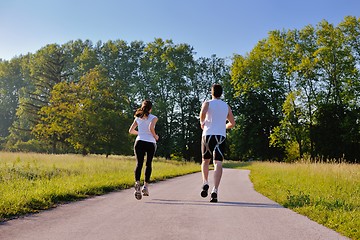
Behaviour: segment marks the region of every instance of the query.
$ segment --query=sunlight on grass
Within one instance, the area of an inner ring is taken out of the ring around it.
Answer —
[[[317,222],[338,232],[354,239],[360,239],[360,165],[340,163],[342,164],[316,163],[297,163],[293,164],[262,162],[243,163],[229,162],[225,166],[235,168],[245,168],[251,170],[250,177],[255,189],[259,192],[282,205],[308,217]]]
[[[113,156],[108,157],[92,155],[85,157],[78,155],[54,155],[27,153],[12,153],[0,152],[0,220],[27,213],[35,212],[52,207],[59,203],[84,198],[93,195],[103,194],[110,191],[132,187],[134,182],[135,157]],[[200,167],[198,164],[186,162],[168,161],[161,159],[154,159],[153,168],[152,181],[157,181],[189,173],[200,171]]]

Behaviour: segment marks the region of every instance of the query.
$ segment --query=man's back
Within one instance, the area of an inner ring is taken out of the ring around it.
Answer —
[[[219,99],[213,99],[209,101],[208,100],[209,107],[208,105],[208,110],[206,114],[205,123],[203,131],[203,136],[206,135],[217,135],[226,136],[226,120],[228,115],[228,111],[229,111],[227,103]]]

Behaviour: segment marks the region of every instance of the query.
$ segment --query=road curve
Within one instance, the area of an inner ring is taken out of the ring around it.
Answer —
[[[150,196],[139,201],[134,198],[133,189],[124,190],[68,204],[61,205],[56,208],[5,222],[0,223],[0,240],[128,240],[135,239],[158,240],[185,239],[198,240],[204,239],[219,240],[273,240],[305,240],[318,240],[347,239],[336,232],[310,220],[303,216],[283,207],[254,191],[253,186],[248,177],[249,171],[245,170],[224,169],[224,173],[219,192],[219,203],[210,203],[208,198],[201,198],[200,194],[201,182],[201,174],[197,173],[175,178],[150,185]],[[211,180],[213,172],[209,172]]]

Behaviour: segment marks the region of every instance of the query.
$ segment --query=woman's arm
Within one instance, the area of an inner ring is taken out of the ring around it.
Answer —
[[[149,129],[156,141],[158,141],[159,137],[156,133],[155,130],[155,126],[158,120],[158,118],[156,117],[153,119],[152,120],[150,124]]]
[[[136,130],[135,130],[138,125],[135,119],[134,121],[130,127],[129,129],[129,133],[131,134],[138,135],[138,131]]]

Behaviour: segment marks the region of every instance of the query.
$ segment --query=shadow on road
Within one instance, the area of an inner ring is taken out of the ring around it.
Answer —
[[[175,205],[191,205],[212,206],[219,206],[230,207],[228,206],[235,207],[246,207],[265,208],[282,208],[284,207],[278,204],[255,203],[243,202],[220,201],[217,203],[213,203],[201,201],[180,200],[166,199],[153,199],[150,201],[145,202],[148,204],[154,204]]]

